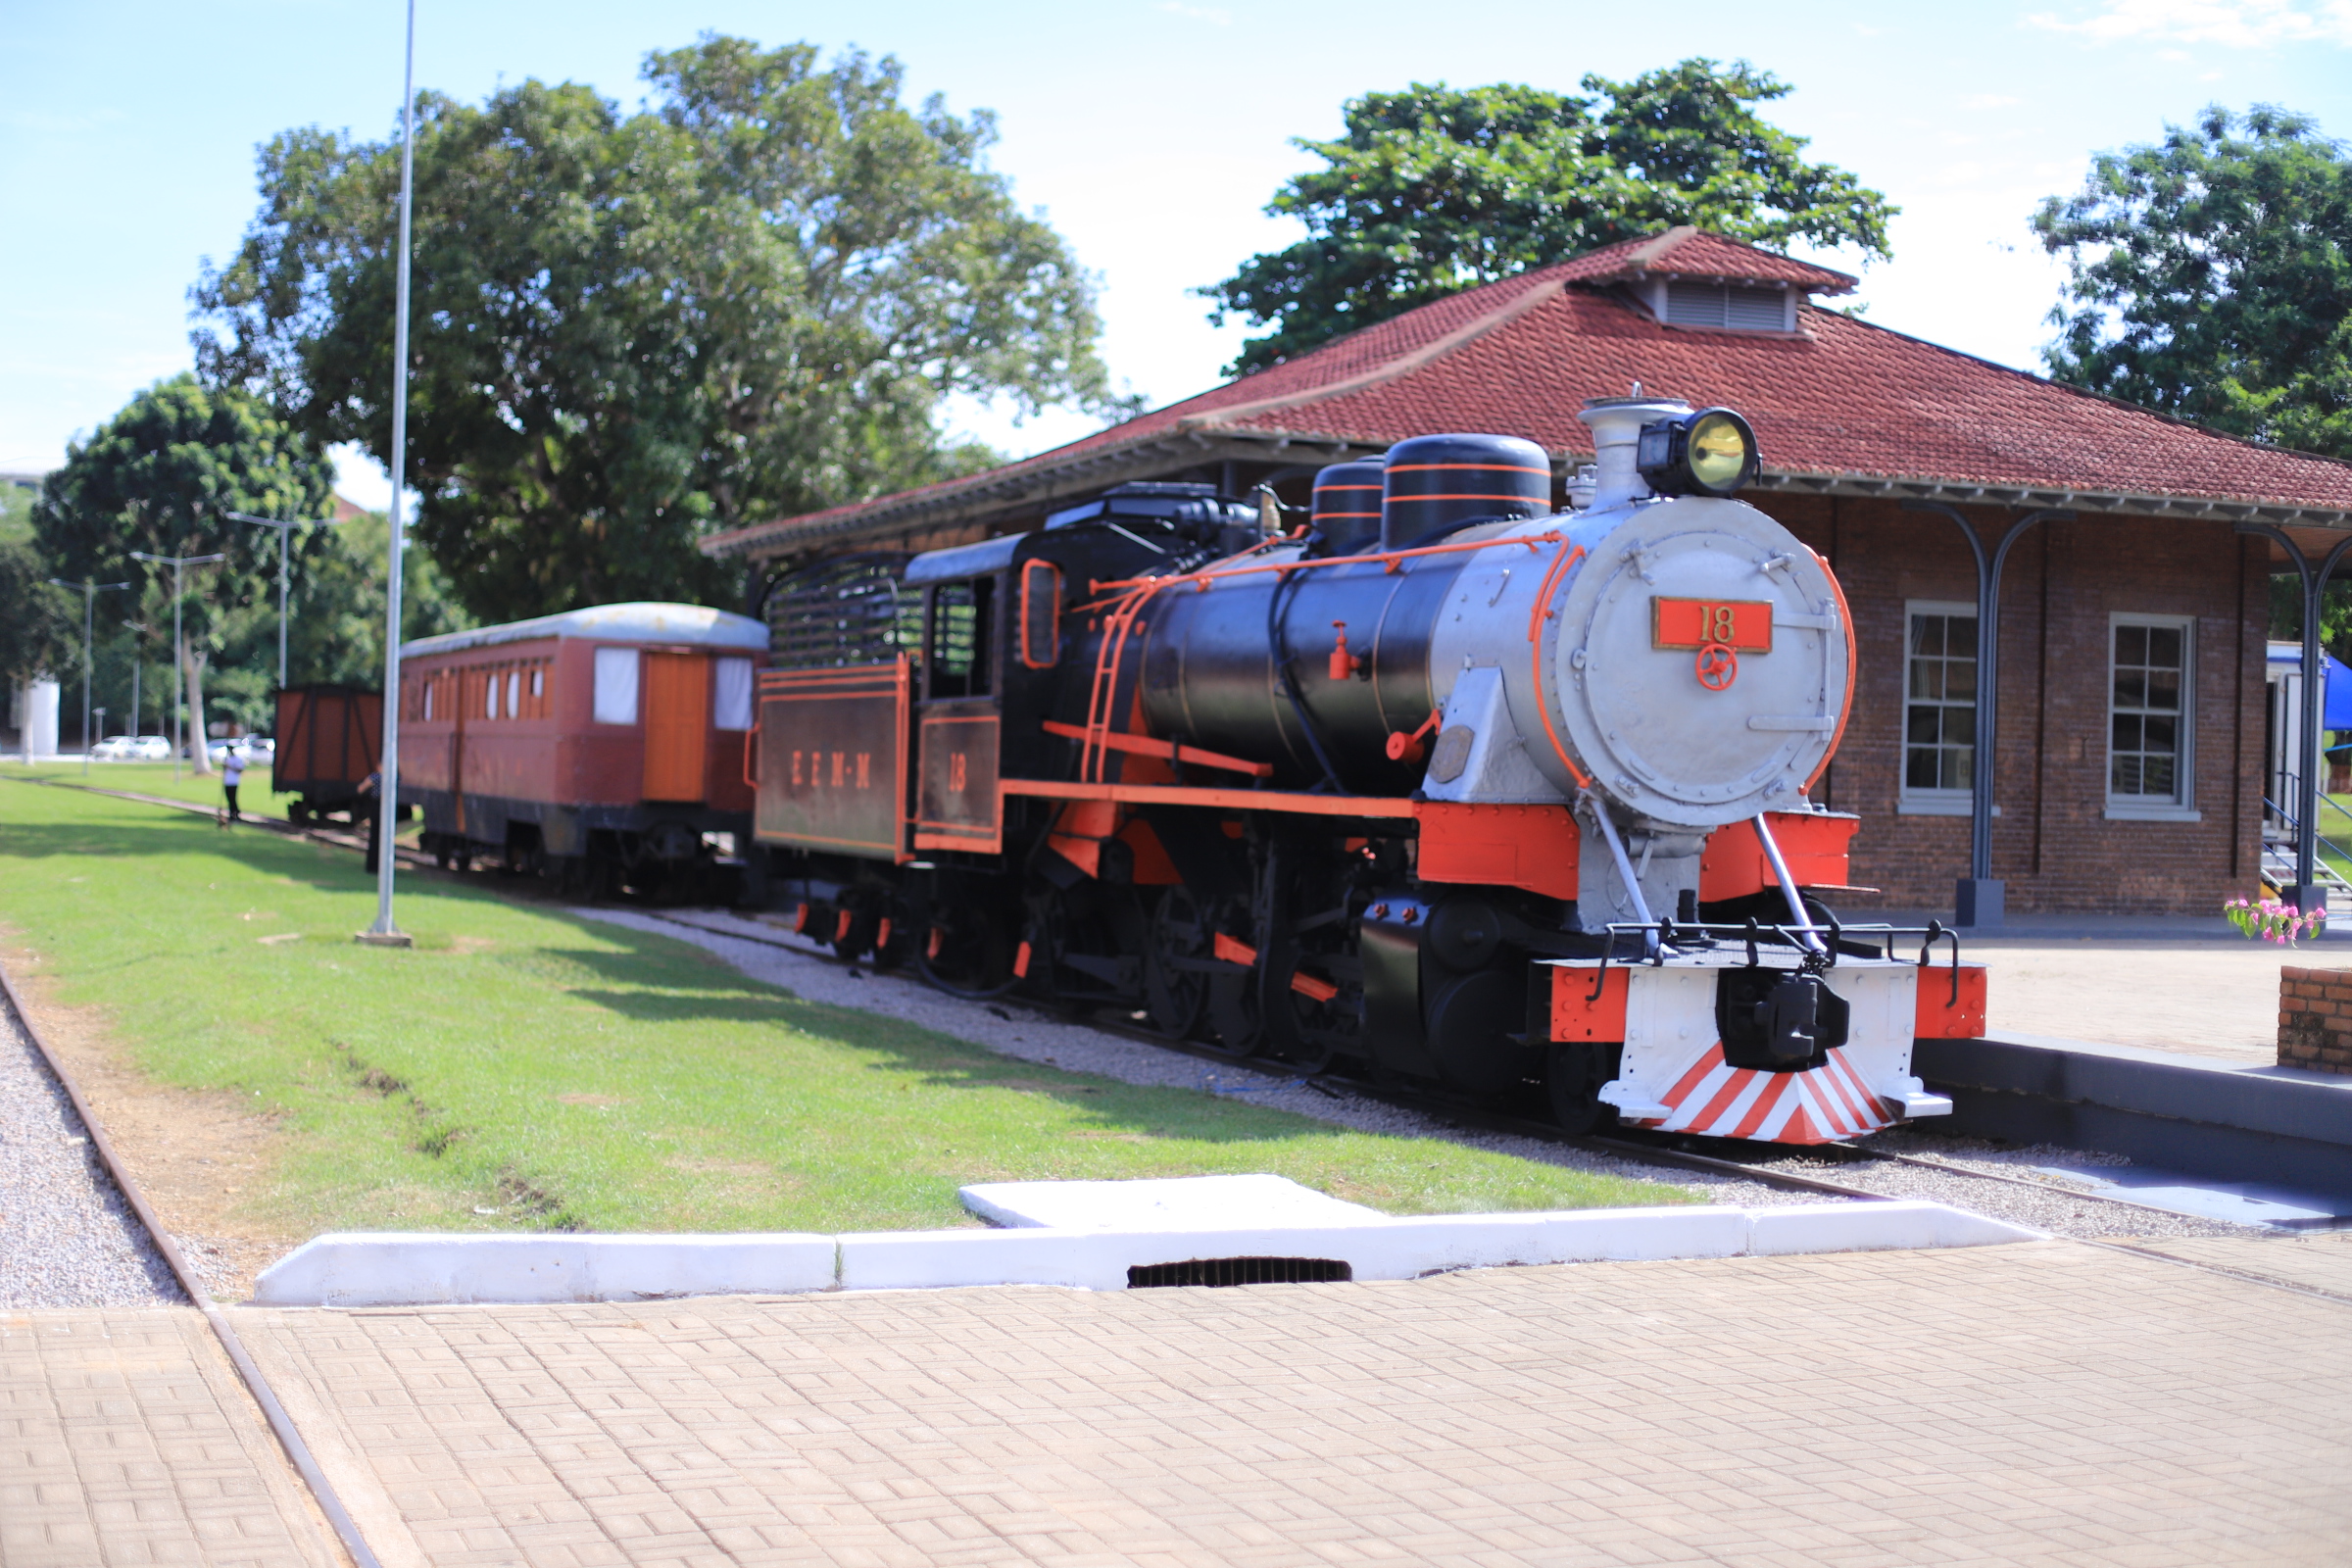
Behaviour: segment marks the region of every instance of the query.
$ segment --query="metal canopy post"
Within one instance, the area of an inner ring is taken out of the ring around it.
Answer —
[[[2072,520],[2076,514],[2069,508],[2038,509],[2014,522],[2002,536],[1988,563],[1976,529],[1955,508],[1939,503],[1908,499],[1902,509],[1945,516],[1959,529],[1974,555],[1977,571],[1977,631],[1975,735],[1972,747],[1971,859],[1969,876],[1956,884],[1955,924],[1973,928],[2001,926],[2005,917],[2005,886],[1991,872],[1991,817],[1993,808],[1997,712],[1998,595],[2006,558],[2017,541],[2034,525],[2045,520]]]
[[[2235,531],[2265,537],[2282,548],[2299,574],[2302,600],[2301,662],[2303,688],[2303,766],[2296,784],[2296,886],[2288,891],[2291,906],[2303,911],[2327,908],[2327,890],[2317,883],[2317,823],[2325,675],[2321,638],[2322,604],[2328,580],[2352,546],[2352,536],[2337,541],[2316,569],[2294,540],[2274,524],[2240,524]]]

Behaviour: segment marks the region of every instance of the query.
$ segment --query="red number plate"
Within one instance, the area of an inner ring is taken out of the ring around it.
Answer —
[[[1770,653],[1773,639],[1773,607],[1769,601],[1712,601],[1652,597],[1652,647],[1664,650],[1695,650],[1719,643],[1739,653]]]

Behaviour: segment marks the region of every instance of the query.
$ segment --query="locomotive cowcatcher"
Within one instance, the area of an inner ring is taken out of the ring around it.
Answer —
[[[1433,434],[1320,473],[1308,524],[1286,533],[1270,492],[1253,507],[1196,484],[1127,484],[1050,517],[1044,529],[911,557],[834,557],[789,573],[770,588],[771,666],[759,674],[754,834],[768,898],[805,933],[884,967],[909,961],[944,989],[1102,1009],[1220,1052],[1504,1104],[1541,1097],[1572,1133],[1609,1118],[1667,1131],[1808,1145],[1950,1110],[1910,1072],[1913,1038],[1981,1033],[1984,975],[1926,930],[1840,925],[1819,899],[1844,887],[1855,820],[1808,801],[1842,733],[1855,677],[1851,618],[1827,562],[1735,493],[1755,477],[1756,441],[1740,415],[1635,396],[1588,404],[1597,456],[1555,512],[1547,455],[1513,437]]]

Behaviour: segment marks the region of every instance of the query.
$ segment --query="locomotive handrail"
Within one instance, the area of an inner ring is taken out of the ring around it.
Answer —
[[[1518,538],[1494,538],[1354,555],[1307,558],[1292,562],[1272,563],[1244,566],[1211,566],[1189,572],[1129,579],[1090,580],[1089,591],[1098,594],[1112,590],[1132,590],[1146,585],[1170,586],[1190,582],[1204,592],[1220,579],[1269,573],[1283,574],[1334,566],[1378,563],[1390,564],[1409,559],[1452,553],[1465,553],[1523,545],[1532,551],[1542,544],[1566,542],[1566,536],[1554,527],[1542,534]],[[1112,601],[1095,600],[1074,608],[1073,612],[1096,609]]]
[[[1176,764],[1190,763],[1216,769],[1241,772],[1259,778],[1271,777],[1274,764],[1248,760],[1159,738],[1126,732],[1105,732],[1096,737],[1085,727],[1049,719],[1042,722],[1042,730],[1056,737],[1089,741],[1134,755],[1156,757]]]
[[[1750,965],[1757,963],[1759,940],[1771,940],[1791,950],[1795,956],[1810,954],[1798,933],[1819,937],[1821,928],[1764,924],[1751,919],[1740,925],[1702,922],[1683,923],[1668,917],[1653,921],[1611,922],[1602,928],[1608,938],[1594,968],[1604,970],[1618,958],[1617,940],[1619,933],[1641,937],[1644,944],[1654,941],[1657,949],[1624,958],[1629,968],[1646,961],[1660,965],[1665,951],[1679,938],[1696,937],[1711,942],[1721,937],[1747,946]],[[1924,926],[1897,925],[1879,921],[1846,926],[1832,919],[1829,956],[1834,962],[1839,941],[1865,934],[1886,937],[1886,956],[1892,956],[1896,939],[1917,935],[1923,939],[1919,968],[1929,968],[1932,946],[1940,939],[1950,941],[1951,1004],[1958,1005],[1960,951],[1957,931],[1944,926],[1939,919],[1933,918]]]

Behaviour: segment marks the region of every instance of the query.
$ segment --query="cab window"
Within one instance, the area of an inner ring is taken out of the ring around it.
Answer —
[[[935,700],[989,695],[992,670],[994,578],[982,578],[940,584],[932,589],[928,645],[927,695]]]

